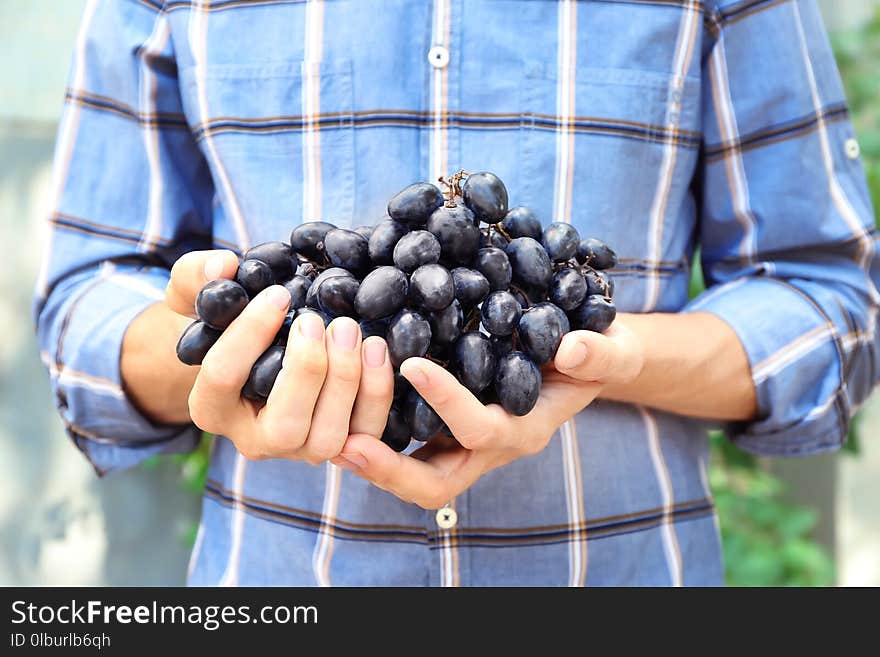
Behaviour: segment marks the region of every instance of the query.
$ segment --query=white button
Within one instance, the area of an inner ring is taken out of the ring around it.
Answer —
[[[450,57],[449,51],[445,47],[437,45],[433,47],[429,50],[428,57],[429,63],[436,68],[443,68],[448,65]]]
[[[450,529],[456,526],[458,517],[455,509],[448,507],[442,507],[436,512],[435,519],[438,526],[443,529]]]
[[[860,154],[860,147],[858,141],[854,138],[848,138],[845,143],[845,151],[848,158],[853,159],[857,159]]]

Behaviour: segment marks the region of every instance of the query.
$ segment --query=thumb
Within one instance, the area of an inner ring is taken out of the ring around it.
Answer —
[[[607,330],[605,334],[582,330],[574,331],[565,335],[557,351],[554,361],[555,368],[561,373],[582,381],[609,384],[619,384],[631,382],[641,371],[643,363],[641,344],[633,333],[621,325],[614,324]]]

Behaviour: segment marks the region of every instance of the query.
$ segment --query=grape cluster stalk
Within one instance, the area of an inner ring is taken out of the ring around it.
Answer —
[[[394,398],[381,441],[400,452],[414,440],[425,441],[449,431],[440,417],[399,372],[400,365],[411,356],[429,358],[453,372],[461,384],[485,404],[497,403],[514,416],[526,415],[536,405],[542,384],[541,367],[552,360],[564,335],[572,330],[605,331],[615,319],[614,282],[605,271],[617,265],[617,254],[601,240],[581,237],[575,227],[562,221],[543,226],[534,212],[523,206],[508,208],[508,192],[502,180],[491,172],[459,173],[439,179],[440,187],[424,181],[407,186],[388,202],[387,215],[374,225],[345,229],[323,221],[306,222],[293,229],[288,242],[275,241],[257,245],[244,253],[234,280],[220,279],[207,283],[196,298],[197,320],[184,331],[177,346],[178,359],[189,365],[198,365],[225,328],[229,326],[255,295],[272,284],[282,284],[291,295],[290,308],[272,346],[255,362],[241,395],[257,404],[265,403],[281,367],[290,327],[297,316],[315,312],[327,326],[335,317],[346,316],[357,320],[363,337],[379,336],[385,339],[395,374]]]

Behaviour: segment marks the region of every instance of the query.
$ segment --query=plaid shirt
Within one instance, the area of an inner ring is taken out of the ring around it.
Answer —
[[[873,388],[877,375],[875,228],[844,94],[814,1],[559,0],[252,0],[106,0],[88,3],[76,48],[57,150],[47,253],[37,289],[36,315],[43,354],[69,434],[101,473],[135,464],[150,454],[191,449],[199,435],[193,426],[156,426],[136,411],[121,386],[118,353],[131,319],[162,298],[171,263],[184,251],[222,246],[240,251],[257,242],[282,238],[300,221],[322,218],[345,227],[381,218],[387,198],[404,185],[462,168],[494,170],[508,183],[512,203],[534,207],[545,222],[562,218],[619,249],[616,302],[624,312],[713,312],[734,327],[746,350],[757,390],[759,419],[724,428],[741,447],[762,454],[806,454],[837,448],[845,439],[850,416]],[[225,438],[216,438],[190,580],[194,584],[642,585],[719,584],[723,580],[717,521],[706,477],[709,423],[630,405],[597,401],[564,425],[544,451],[492,472],[455,500],[458,524],[441,530],[433,513],[407,504],[338,468],[283,461],[246,462]],[[689,304],[690,268],[698,245],[709,290]]]

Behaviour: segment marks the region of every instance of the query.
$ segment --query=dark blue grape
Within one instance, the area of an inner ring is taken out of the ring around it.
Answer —
[[[496,175],[489,172],[480,172],[469,175],[462,186],[462,198],[464,203],[474,214],[479,221],[492,224],[503,220],[508,210],[508,194],[505,185]]]
[[[276,334],[273,344],[280,346],[286,346],[288,341],[290,331],[292,324],[296,317],[298,312],[298,309],[291,308],[286,315],[281,326]]]
[[[510,262],[505,252],[500,249],[491,247],[489,248],[483,248],[478,251],[474,263],[474,268],[480,272],[488,280],[491,290],[507,290],[511,282],[512,272]]]
[[[410,226],[423,226],[434,211],[443,204],[443,198],[439,189],[433,184],[423,182],[410,185],[394,196],[389,202],[387,208],[388,215],[394,220],[405,223]]]
[[[579,263],[588,265],[598,270],[608,269],[616,266],[618,259],[616,254],[606,243],[594,238],[588,238],[580,241],[576,256]]]
[[[326,233],[337,227],[327,222],[315,221],[304,223],[296,227],[292,232],[290,238],[290,245],[295,252],[307,258],[317,261],[323,261],[323,243]]]
[[[555,273],[551,281],[549,297],[554,304],[566,311],[572,310],[582,303],[587,293],[587,283],[580,271],[568,267]]]
[[[563,335],[571,331],[570,322],[567,313],[554,304],[550,303],[550,307],[556,314],[558,318],[562,331]]]
[[[212,328],[223,331],[242,312],[248,303],[248,296],[243,287],[234,281],[226,279],[217,279],[206,284],[198,294],[195,306],[198,317],[206,324]]]
[[[410,443],[410,428],[402,412],[396,408],[392,407],[389,412],[385,427],[380,440],[396,452],[401,452],[407,448]]]
[[[306,303],[306,298],[308,291],[312,284],[311,280],[305,276],[298,274],[282,284],[289,291],[291,298],[291,302],[290,307],[295,309],[303,307]]]
[[[331,316],[353,316],[355,311],[354,301],[359,290],[359,283],[353,278],[337,276],[324,281],[317,291],[317,300],[319,307]]]
[[[352,272],[362,273],[368,271],[371,265],[369,253],[369,243],[363,236],[349,230],[337,228],[327,232],[324,238],[324,251],[332,266],[344,268]]]
[[[552,360],[565,332],[563,324],[559,317],[558,309],[551,303],[543,302],[535,305],[523,313],[518,325],[518,334],[521,343],[522,349],[535,364],[541,365]]]
[[[459,300],[453,300],[446,308],[433,312],[429,316],[429,321],[434,345],[446,345],[455,341],[461,333],[463,322],[463,314]]]
[[[353,228],[353,232],[360,234],[363,237],[369,242],[370,239],[375,226],[371,225],[364,225]]]
[[[188,326],[181,335],[176,347],[176,353],[179,360],[187,365],[201,365],[203,358],[221,335],[221,331],[211,328],[203,322],[197,320]]]
[[[408,292],[408,286],[406,275],[397,268],[389,266],[381,266],[369,273],[363,280],[354,301],[354,309],[360,317],[371,320],[392,315],[402,308],[406,300]]]
[[[408,227],[404,224],[388,219],[377,224],[369,240],[369,255],[374,265],[389,265],[393,264],[393,255],[394,249],[397,243],[408,231]]]
[[[443,421],[430,405],[413,389],[406,398],[404,406],[404,414],[411,433],[412,438],[421,441],[427,441],[439,433],[443,425]]]
[[[390,322],[386,336],[386,340],[392,365],[397,368],[409,357],[423,357],[427,352],[430,346],[432,336],[429,322],[419,313],[408,309],[402,309]]]
[[[506,252],[511,265],[513,280],[521,285],[542,289],[548,288],[552,277],[552,268],[550,258],[542,245],[531,237],[522,237],[513,240],[509,243]]]
[[[542,244],[551,260],[555,262],[564,262],[574,257],[577,252],[580,237],[576,229],[568,223],[560,222],[553,222],[544,229],[542,239]]]
[[[509,413],[516,416],[523,416],[530,412],[536,404],[539,396],[542,379],[539,368],[522,351],[512,351],[501,359],[496,365],[495,388],[499,403]]]
[[[376,336],[380,337],[384,339],[387,331],[390,319],[385,318],[384,318],[370,320],[366,319],[361,319],[359,322],[362,338],[365,339],[369,337]]]
[[[540,221],[531,209],[522,206],[518,206],[510,209],[502,222],[502,227],[512,240],[519,237],[530,237],[538,241],[542,240],[543,232]]]
[[[454,344],[450,366],[451,370],[468,390],[475,394],[479,393],[492,383],[495,373],[496,356],[489,338],[479,332],[474,331],[462,334]]]
[[[284,347],[272,345],[262,354],[253,365],[246,385],[242,392],[246,396],[255,401],[267,398],[282,367],[282,363],[285,352]]]
[[[616,309],[612,302],[601,295],[593,295],[588,297],[584,303],[569,314],[572,327],[576,329],[603,332],[612,324],[616,316]]]
[[[347,270],[339,267],[332,267],[321,272],[314,280],[306,292],[305,305],[312,308],[320,308],[318,300],[318,293],[322,284],[329,279],[337,277],[354,278],[353,274]]]
[[[435,236],[430,232],[423,230],[416,230],[406,234],[397,242],[393,252],[393,260],[396,267],[409,274],[422,265],[438,263],[440,257],[441,247]]]
[[[272,270],[275,281],[280,281],[288,278],[293,274],[294,263],[292,258],[293,254],[291,249],[291,245],[278,241],[273,241],[257,245],[247,250],[243,256],[243,260],[259,260],[269,265]]]
[[[411,302],[415,305],[428,311],[442,310],[451,304],[454,298],[455,290],[452,276],[446,268],[438,264],[428,264],[420,267],[413,272],[410,278],[409,295]]]
[[[508,240],[496,230],[492,229],[488,233],[480,232],[480,248],[485,248],[492,247],[501,249],[502,251],[506,250]]]
[[[473,213],[466,207],[459,205],[448,207],[444,205],[433,212],[427,223],[427,230],[436,237],[441,247],[440,260],[451,267],[468,264],[472,261],[480,243],[480,232],[475,222]]]
[[[268,287],[274,283],[274,275],[270,266],[261,260],[245,260],[240,263],[237,271],[235,281],[244,288],[249,298],[253,299],[259,292]]]
[[[463,309],[468,310],[481,303],[490,292],[490,284],[483,274],[475,270],[467,268],[461,267],[452,270],[451,274],[453,278],[455,289],[455,297],[460,302]]]
[[[603,271],[598,271],[586,270],[583,275],[587,286],[587,296],[598,295],[609,297],[611,296],[611,285],[608,277]]]
[[[393,401],[395,405],[401,405],[409,393],[413,388],[409,382],[399,371],[395,370],[394,377]]]
[[[491,335],[503,336],[511,335],[518,323],[523,311],[519,301],[507,291],[495,291],[488,296],[481,306],[481,314],[482,324]]]

